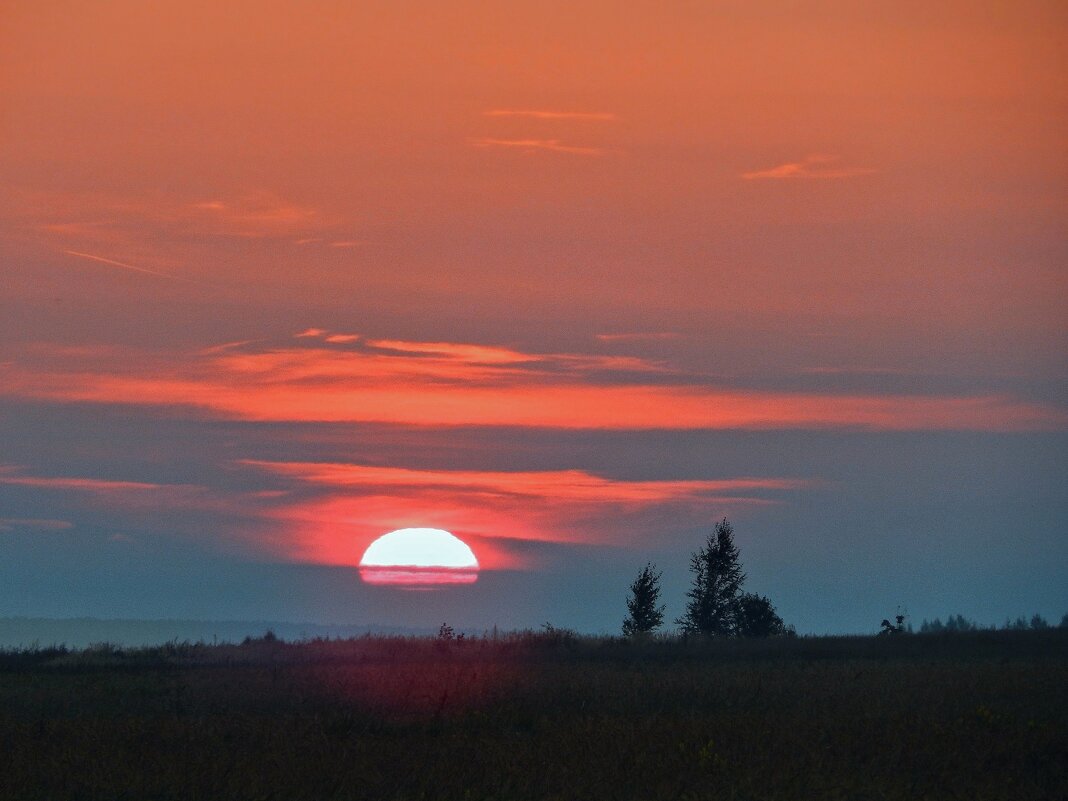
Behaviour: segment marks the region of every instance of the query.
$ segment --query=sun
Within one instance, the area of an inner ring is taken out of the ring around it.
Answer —
[[[360,575],[362,580],[372,585],[389,585],[411,589],[431,589],[439,585],[470,584],[478,579],[479,563],[472,550],[466,543],[448,531],[431,528],[405,528],[389,532],[377,538],[369,545],[360,561]]]

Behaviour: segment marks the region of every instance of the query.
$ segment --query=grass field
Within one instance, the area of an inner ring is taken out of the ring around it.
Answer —
[[[724,642],[661,640],[633,643],[550,632],[448,642],[429,639],[374,638],[298,643],[255,641],[242,645],[176,645],[127,651],[101,647],[75,652],[48,649],[0,653],[0,798],[21,799],[641,799],[1064,799],[1068,790],[1068,630]]]

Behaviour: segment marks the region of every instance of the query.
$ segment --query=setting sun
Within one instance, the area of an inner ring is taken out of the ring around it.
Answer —
[[[470,547],[450,532],[432,528],[406,528],[389,532],[374,540],[366,550],[360,562],[360,576],[366,583],[380,585],[393,585],[404,588],[430,588],[436,585],[473,583],[478,579],[479,563]]]

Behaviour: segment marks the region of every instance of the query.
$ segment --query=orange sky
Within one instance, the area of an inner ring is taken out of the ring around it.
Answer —
[[[465,431],[571,432],[576,438],[648,432],[824,432],[828,443],[856,434],[959,434],[977,442],[1008,435],[1059,435],[1068,428],[1067,372],[1068,7],[1062,2],[492,2],[172,1],[34,2],[0,2],[0,422],[15,440],[51,409],[90,415],[118,410],[134,419],[257,427],[390,425],[407,436],[466,436]],[[649,491],[660,505],[720,507],[708,481],[794,481],[800,498],[824,477],[815,470],[777,471],[773,447],[761,476],[727,465],[716,475],[678,475],[670,451],[648,455],[662,473],[625,486],[563,452],[504,471],[473,463],[417,465],[401,454],[283,454],[297,435],[278,433],[275,453],[256,452],[238,436],[223,468],[295,496],[268,509],[251,485],[231,499],[211,485],[179,495],[204,513],[250,517],[230,528],[240,543],[264,521],[366,516],[363,538],[381,521],[462,511],[472,536],[486,537],[507,517],[511,537],[560,542],[608,542],[594,512],[564,491],[565,512],[540,505],[577,475],[591,477],[582,491],[614,500]],[[81,452],[98,454],[75,473],[0,450],[0,483],[11,491],[80,491],[142,480],[119,466],[126,457],[88,423]],[[303,524],[263,536],[262,552],[343,565],[352,560]],[[513,494],[536,476],[539,497],[523,520],[519,503],[478,505],[479,492]],[[504,546],[487,564],[533,564]],[[333,483],[298,466],[339,464]],[[17,508],[3,520],[53,519]]]
[[[614,4],[416,3],[164,3],[6,3],[0,69],[7,248],[20,265],[12,293],[40,302],[64,282],[98,287],[127,280],[66,254],[75,250],[189,280],[129,286],[133,297],[217,298],[258,305],[298,302],[330,307],[332,324],[344,315],[323,298],[345,293],[421,315],[446,307],[487,319],[480,337],[508,341],[506,308],[565,314],[571,330],[621,318],[630,325],[708,333],[707,314],[758,321],[760,333],[851,337],[833,350],[861,352],[880,337],[879,357],[918,362],[906,348],[936,333],[954,356],[977,335],[1002,367],[1010,359],[998,341],[1008,336],[1012,347],[1064,340],[1059,320],[1065,285],[1057,248],[1064,210],[1066,69],[1063,7],[1057,3],[864,3],[768,4],[628,4],[628,14],[613,13]]]

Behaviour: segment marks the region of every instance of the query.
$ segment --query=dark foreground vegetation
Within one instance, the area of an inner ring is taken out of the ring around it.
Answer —
[[[495,638],[453,638],[444,627],[438,639],[373,638],[288,644],[268,637],[238,645],[179,644],[125,651],[104,646],[71,653],[59,648],[0,653],[0,798],[9,799],[527,799],[1063,799],[1068,780],[1068,630],[974,632],[866,638],[782,638],[726,641],[582,638],[557,629]]]

